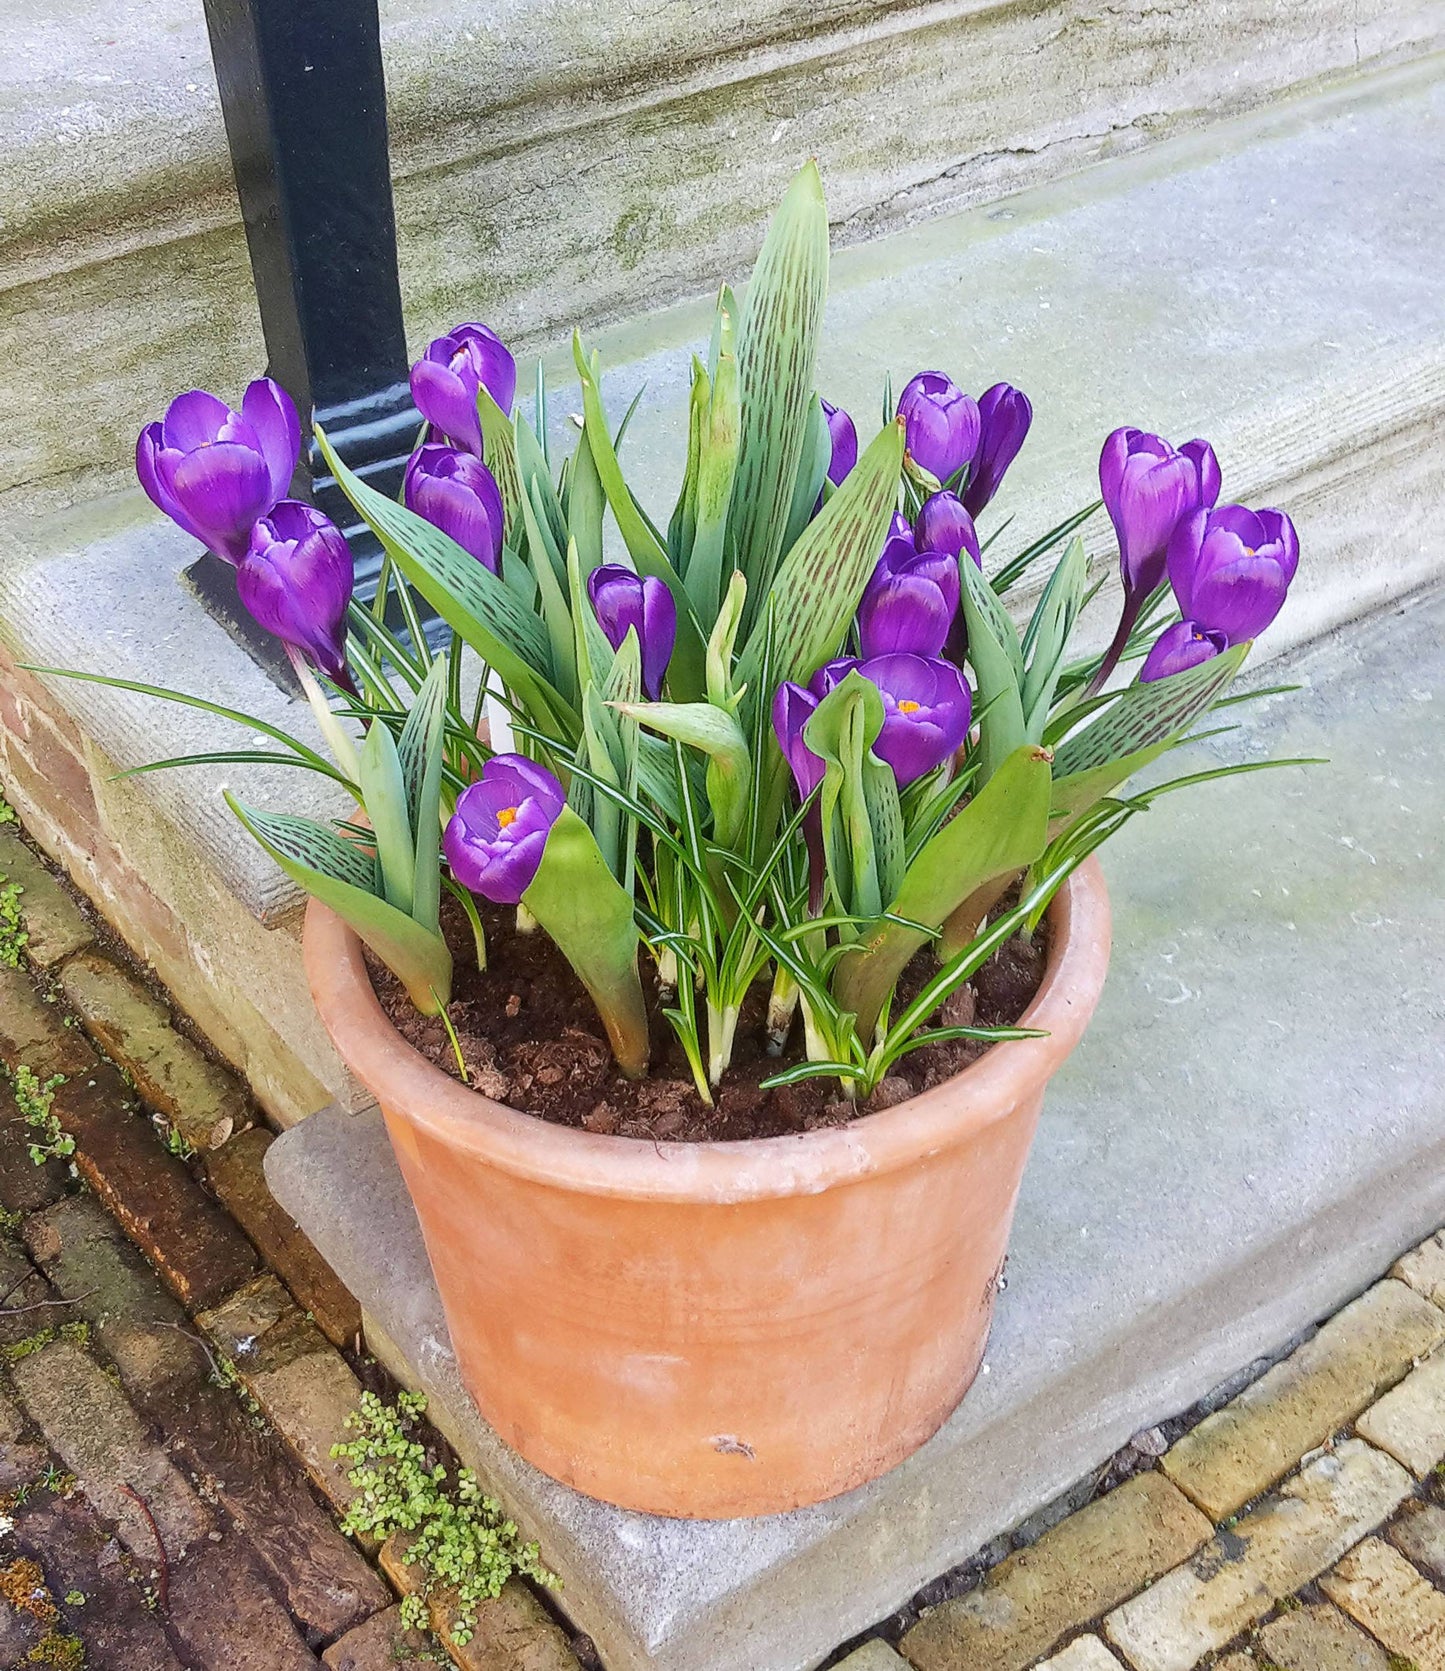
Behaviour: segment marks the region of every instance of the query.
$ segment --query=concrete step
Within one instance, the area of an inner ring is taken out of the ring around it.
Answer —
[[[1445,789],[1437,709],[1445,683],[1445,590],[1435,589],[1271,667],[1304,689],[1241,709],[1241,731],[1185,752],[1180,769],[1275,756],[1328,756],[1328,767],[1256,774],[1165,800],[1103,851],[1115,909],[1115,953],[1103,1000],[1085,1040],[1052,1086],[1019,1201],[1007,1272],[982,1377],[938,1436],[886,1478],[824,1506],[764,1520],[688,1524],[625,1513],[568,1491],[521,1462],[482,1423],[461,1387],[419,1232],[378,1116],[326,1111],[284,1135],[267,1155],[270,1186],[360,1300],[374,1346],[393,1370],[426,1391],[452,1442],[505,1501],[565,1581],[559,1603],[597,1642],[609,1671],[805,1671],[941,1573],[1054,1498],[1141,1430],[1188,1408],[1229,1374],[1333,1311],[1445,1217],[1445,908],[1439,888]]]
[[[1065,0],[737,1],[728,6],[583,7],[561,0],[391,0],[382,8],[405,299],[416,345],[464,317],[486,317],[510,336],[534,344],[575,322],[592,323],[687,294],[747,265],[790,173],[809,154],[824,162],[839,237],[852,243],[948,207],[976,204],[1314,87],[1445,47],[1445,17],[1431,0],[1198,0],[1183,6]],[[87,472],[94,482],[125,462],[140,424],[186,386],[238,389],[262,363],[263,354],[199,0],[20,1],[0,68],[0,329],[11,349],[0,371],[0,406],[11,418],[0,452],[0,488]]]
[[[1217,442],[1230,496],[1286,506],[1299,524],[1305,557],[1288,607],[1261,648],[1275,653],[1445,571],[1445,487],[1437,463],[1445,416],[1445,331],[1437,280],[1445,265],[1445,184],[1436,163],[1445,108],[1445,56],[1163,144],[1072,178],[838,254],[819,387],[868,421],[887,373],[896,387],[920,365],[944,365],[974,390],[1004,376],[1031,391],[1037,425],[984,529],[1019,511],[997,549],[1005,554],[1092,495],[1101,436],[1122,421]],[[328,799],[301,777],[240,767],[111,783],[112,771],[176,752],[237,747],[235,728],[96,687],[41,683],[9,670],[0,685],[0,771],[37,836],[65,862],[286,1124],[333,1095],[354,1097],[309,1008],[291,921],[271,935],[257,925],[286,918],[296,898],[219,802],[218,777],[258,803],[324,811]],[[0,653],[43,665],[82,666],[193,690],[306,732],[310,719],[261,673],[177,583],[194,548],[133,490],[40,517],[26,493],[0,504]],[[680,474],[687,350],[705,332],[706,304],[692,303],[644,316],[601,337],[608,396],[618,415],[644,378],[650,387],[626,446],[630,477],[664,518]],[[1109,554],[1102,517],[1091,538],[1096,557]],[[561,385],[553,409],[562,423],[572,397]],[[566,350],[548,356],[565,385]]]

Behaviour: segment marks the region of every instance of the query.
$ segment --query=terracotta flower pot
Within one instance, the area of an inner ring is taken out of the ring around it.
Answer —
[[[1049,1036],[997,1045],[961,1074],[912,1100],[844,1127],[748,1142],[672,1145],[590,1134],[519,1113],[464,1087],[422,1058],[392,1029],[372,991],[356,936],[322,906],[310,904],[304,941],[308,974],[321,1017],[348,1065],[378,1098],[423,1231],[463,1377],[485,1419],[520,1453],[551,1476],[614,1504],[676,1517],[733,1517],[787,1510],[850,1490],[896,1465],[938,1429],[970,1386],[981,1360],[1021,1175],[1049,1080],[1079,1041],[1104,984],[1110,941],[1108,894],[1093,860],[1079,870],[1052,905],[1052,952],[1041,988],[1022,1021]]]

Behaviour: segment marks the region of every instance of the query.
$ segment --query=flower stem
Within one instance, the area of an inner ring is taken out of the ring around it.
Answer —
[[[340,719],[331,707],[301,652],[291,645],[286,645],[287,654],[319,727],[338,766],[354,784],[360,784],[360,764],[355,744],[344,728]]]

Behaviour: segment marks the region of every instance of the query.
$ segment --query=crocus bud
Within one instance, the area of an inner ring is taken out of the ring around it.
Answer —
[[[409,460],[404,477],[404,498],[409,508],[443,531],[495,574],[499,573],[504,533],[504,509],[500,492],[490,471],[474,454],[431,442],[420,447]]]
[[[915,534],[912,524],[900,511],[895,510],[891,519],[888,537],[890,541],[898,539],[906,540],[910,545],[916,545]]]
[[[499,905],[517,905],[537,874],[551,829],[564,808],[565,796],[560,783],[550,771],[518,754],[499,754],[486,761],[479,778],[461,792],[442,838],[443,851],[455,879],[470,891]]]
[[[818,707],[819,698],[800,685],[789,681],[779,685],[772,707],[772,724],[781,750],[793,775],[801,799],[806,800],[821,783],[825,769],[825,762],[807,747],[802,738],[802,730]]]
[[[1139,675],[1141,684],[1159,680],[1213,658],[1229,646],[1224,633],[1204,631],[1195,621],[1184,620],[1172,624],[1161,633],[1146,658]]]
[[[353,588],[353,558],[343,534],[323,513],[300,501],[283,499],[254,526],[248,551],[236,568],[237,591],[245,607],[266,630],[308,656],[331,679],[349,689],[351,684],[345,658],[347,611]]]
[[[978,568],[982,566],[980,542],[971,516],[958,496],[946,490],[930,496],[921,509],[916,526],[916,539],[919,550],[948,554],[956,559],[966,550]]]
[[[462,324],[429,344],[422,359],[411,368],[411,392],[417,408],[432,427],[454,445],[482,457],[483,447],[477,404],[478,388],[485,387],[500,410],[510,415],[515,395],[516,370],[514,357],[493,330],[483,324]]]
[[[1212,503],[1219,490],[1219,470],[1212,448],[1204,441],[1193,441],[1178,450],[1160,436],[1131,428],[1120,428],[1107,437],[1101,453],[1099,472],[1102,497],[1117,537],[1126,598],[1144,601],[1164,579],[1166,554],[1172,534],[1181,520],[1203,505]]]
[[[300,452],[300,424],[291,398],[271,379],[258,379],[247,387],[239,414],[205,390],[189,391],[172,402],[164,419],[146,426],[137,441],[136,468],[140,483],[153,502],[182,529],[234,565],[245,556],[254,524],[288,491]]]
[[[923,372],[913,378],[904,390],[896,408],[905,421],[907,451],[912,460],[941,483],[946,483],[974,458],[980,438],[980,416],[978,404],[941,372]]]
[[[957,668],[948,662],[905,653],[882,655],[857,664],[857,671],[875,685],[883,699],[885,714],[882,730],[872,751],[892,768],[901,788],[947,761],[965,741],[971,721],[971,696],[968,684]]]
[[[819,398],[831,439],[831,457],[827,472],[828,479],[836,486],[840,485],[856,464],[858,456],[858,439],[853,421],[847,412]]]
[[[675,643],[677,622],[675,601],[666,583],[653,576],[642,577],[620,564],[607,564],[594,570],[588,580],[588,592],[602,630],[614,650],[620,649],[630,627],[636,629],[640,643],[643,685],[649,698],[658,700]]]
[[[1200,509],[1181,523],[1169,545],[1168,574],[1182,613],[1208,633],[1222,633],[1231,645],[1257,637],[1278,615],[1298,565],[1298,537],[1289,516],[1275,509],[1250,510],[1240,505],[1226,505],[1213,510]]]
[[[980,435],[962,500],[970,516],[976,517],[992,499],[1026,438],[1032,419],[1031,403],[1021,391],[1006,383],[991,386],[979,399]]]
[[[901,651],[928,658],[940,654],[958,609],[960,594],[960,580],[957,557],[938,550],[915,550],[911,542],[901,539],[890,539],[864,591],[858,614],[859,640],[864,659]]]

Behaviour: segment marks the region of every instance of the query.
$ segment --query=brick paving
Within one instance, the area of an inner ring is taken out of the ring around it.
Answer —
[[[336,1529],[351,1490],[330,1449],[365,1386],[388,1395],[394,1387],[363,1349],[357,1304],[267,1190],[261,1164],[270,1139],[241,1083],[202,1050],[11,826],[0,830],[0,875],[23,886],[21,967],[0,967],[0,1065],[55,1084],[52,1111],[75,1154],[33,1165],[17,1106],[0,1107],[0,1671],[52,1664],[66,1671],[415,1671],[448,1658],[465,1671],[576,1671],[601,1665],[586,1638],[571,1637],[535,1589],[515,1579],[459,1645],[446,1592],[432,1596],[433,1635],[402,1630],[398,1600],[418,1582],[398,1539],[363,1551]],[[926,1590],[918,1602],[828,1662],[844,1671],[1445,1671],[1445,1230],[1403,1254],[1372,1287],[1255,1379],[1238,1378],[1198,1412],[1142,1434],[1107,1466]]]

